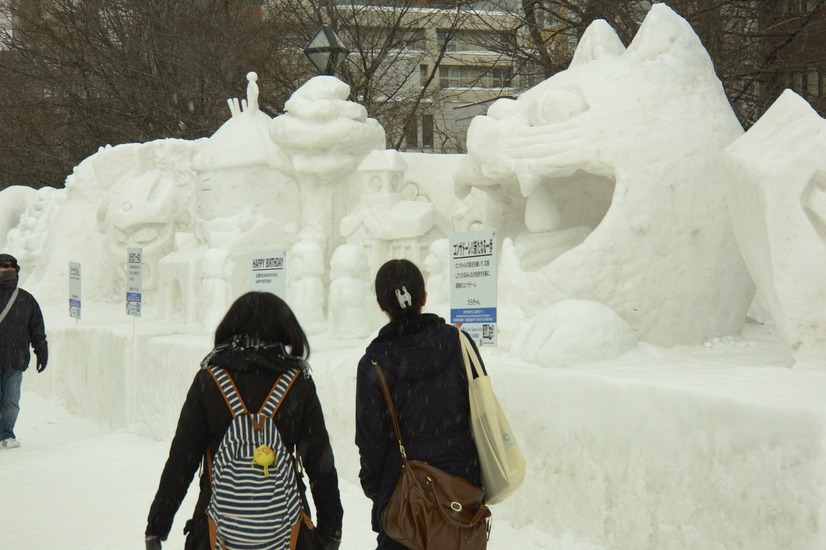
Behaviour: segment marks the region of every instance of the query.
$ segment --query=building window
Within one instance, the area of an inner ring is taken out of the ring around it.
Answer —
[[[511,32],[507,32],[484,30],[474,30],[461,29],[453,31],[437,31],[437,40],[440,48],[447,43],[446,52],[469,51],[497,51],[504,52],[511,51],[515,44],[515,34]]]
[[[420,81],[420,85],[424,86],[428,79],[429,75],[429,66],[425,64],[421,64],[419,68],[420,70],[419,75]]]
[[[405,137],[407,149],[418,149],[418,131],[417,122],[414,117],[408,124],[405,130]]]
[[[444,88],[470,87],[493,88],[510,87],[513,76],[512,67],[486,67],[464,66],[443,66],[439,68],[440,86]]]
[[[455,32],[447,31],[437,31],[437,39],[438,45],[440,49],[446,44],[445,52],[453,52],[457,51],[457,43],[456,36]]]
[[[500,68],[493,68],[490,72],[490,88],[502,88],[511,86],[512,76],[512,68],[508,67],[504,67]]]
[[[792,88],[797,93],[806,100],[810,100],[823,97],[824,92],[823,73],[817,69],[811,69],[807,71],[792,73],[789,78],[788,87]]]
[[[461,71],[462,67],[452,66],[443,66],[439,68],[440,86],[443,88],[453,88],[462,86],[461,79]]]
[[[408,29],[404,31],[403,39],[405,42],[408,49],[420,50],[424,49],[425,40],[423,29]]]
[[[422,144],[424,149],[433,149],[434,145],[434,132],[433,115],[422,115]]]
[[[809,71],[807,78],[807,87],[806,94],[808,98],[819,98],[823,96],[823,81],[822,74],[818,69],[813,69]]]

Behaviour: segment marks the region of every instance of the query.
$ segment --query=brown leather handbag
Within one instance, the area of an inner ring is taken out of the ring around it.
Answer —
[[[384,512],[382,528],[389,537],[413,550],[482,550],[486,549],[490,528],[490,510],[484,502],[484,491],[461,478],[421,461],[407,459],[394,406],[386,380],[378,363],[373,361],[396,435],[403,463],[399,479]]]

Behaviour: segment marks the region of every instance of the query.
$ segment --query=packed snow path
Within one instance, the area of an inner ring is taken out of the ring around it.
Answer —
[[[159,441],[120,431],[110,431],[67,413],[58,402],[24,390],[16,432],[22,443],[18,449],[0,451],[0,515],[3,527],[3,548],[11,550],[127,550],[141,547],[146,518],[168,450],[169,441]],[[345,514],[342,550],[367,550],[375,547],[374,536],[369,527],[369,502],[354,483],[342,479],[341,486]],[[489,547],[493,550],[531,549],[597,550],[597,547],[551,539],[538,528],[515,528],[495,519]],[[164,548],[180,550],[185,542],[181,530],[194,506],[198,486],[192,485]]]

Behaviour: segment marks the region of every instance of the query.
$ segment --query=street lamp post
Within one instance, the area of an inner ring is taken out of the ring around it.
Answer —
[[[343,45],[333,29],[323,24],[315,35],[310,41],[303,52],[321,75],[334,75],[335,69],[339,62],[345,58],[349,52]]]

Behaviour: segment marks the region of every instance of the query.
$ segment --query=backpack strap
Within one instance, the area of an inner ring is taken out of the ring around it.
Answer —
[[[211,365],[208,370],[216,383],[234,417],[245,414],[249,412],[228,372],[223,368]],[[298,377],[299,369],[294,368],[289,370],[278,378],[271,389],[269,394],[258,412],[273,419],[284,397]]]
[[[226,370],[220,367],[214,366],[210,366],[208,370],[222,394],[234,418],[249,412],[238,392],[234,382]]]
[[[273,418],[290,388],[298,377],[299,369],[293,368],[281,375],[276,382],[259,410],[259,414]]]
[[[18,289],[16,286],[10,297],[8,301],[0,314],[0,323],[2,322],[10,310],[14,303],[18,295]]]

